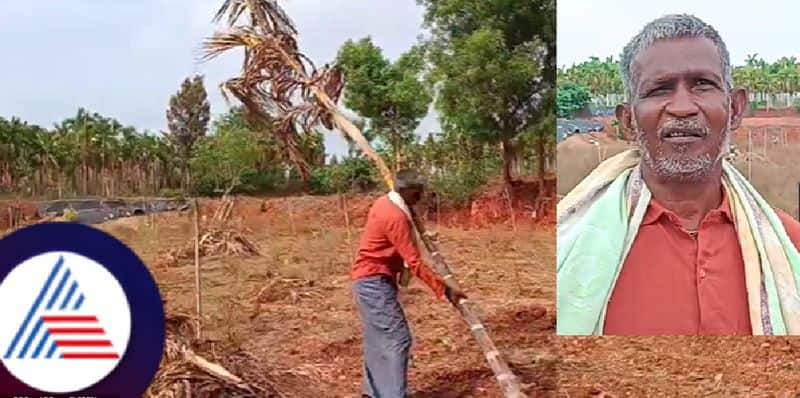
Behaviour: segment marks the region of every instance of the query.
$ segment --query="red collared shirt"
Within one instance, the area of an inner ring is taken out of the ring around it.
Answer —
[[[697,233],[693,236],[683,228],[677,216],[653,199],[650,204],[620,274],[608,304],[604,331],[605,335],[751,335],[743,259],[729,204],[726,197],[718,208],[709,212],[699,225]],[[795,247],[800,247],[800,223],[782,211],[776,211]]]
[[[396,279],[398,274],[402,270],[404,261],[408,264],[409,270],[430,288],[438,298],[444,298],[445,286],[434,272],[424,263],[416,246],[411,223],[402,211],[384,195],[375,201],[368,214],[364,233],[361,240],[357,257],[351,271],[351,278],[356,279],[377,275],[385,275]]]

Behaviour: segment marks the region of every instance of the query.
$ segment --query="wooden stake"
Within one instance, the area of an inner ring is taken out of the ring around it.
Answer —
[[[517,230],[515,215],[513,205],[512,193],[511,192],[510,187],[507,186],[505,192],[506,190],[506,197],[510,213],[510,215],[512,226],[512,231],[514,232],[518,231]],[[544,184],[540,184],[540,188],[544,186]]]
[[[594,144],[595,144],[597,150],[598,160],[598,167],[602,162],[602,157],[601,150],[599,142],[595,142]]]
[[[351,234],[351,228],[347,203],[346,199],[346,195],[340,194],[340,202],[341,206],[344,216],[346,227],[347,250],[349,262],[352,265],[354,262],[352,245]]]
[[[286,201],[288,210],[288,214],[290,222],[290,225],[292,236],[296,236],[296,232],[292,209],[291,201],[291,197],[288,197]]]
[[[437,235],[440,231],[441,227],[441,214],[440,210],[441,204],[441,199],[439,194],[437,194],[436,197],[436,201],[437,201],[436,205],[437,217],[437,230],[436,228]]]
[[[748,152],[747,156],[748,168],[748,180],[752,182],[752,130],[748,130]]]
[[[195,241],[195,250],[194,254],[195,270],[196,305],[197,319],[197,339],[202,340],[202,322],[201,287],[200,264],[200,233],[199,222],[200,216],[199,214],[200,210],[198,201],[195,197],[194,202],[194,219]]]

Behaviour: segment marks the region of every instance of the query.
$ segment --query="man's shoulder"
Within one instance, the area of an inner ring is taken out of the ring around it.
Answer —
[[[785,230],[790,239],[799,250],[800,248],[800,221],[799,221],[787,213],[780,209],[775,209],[776,212],[783,225]]]
[[[389,199],[388,195],[383,195],[373,202],[373,203],[370,211],[374,217],[387,221],[394,221],[405,220],[405,214]]]

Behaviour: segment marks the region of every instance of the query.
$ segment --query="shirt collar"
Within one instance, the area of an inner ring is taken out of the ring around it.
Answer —
[[[663,216],[667,216],[674,224],[680,224],[679,219],[675,213],[665,207],[654,198],[651,198],[648,208],[642,220],[642,225],[649,225],[658,221]],[[710,211],[704,218],[704,220],[733,223],[733,217],[727,194],[723,187],[723,198],[721,204],[717,208]]]

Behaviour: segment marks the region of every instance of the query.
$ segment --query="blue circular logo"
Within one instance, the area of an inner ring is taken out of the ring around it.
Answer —
[[[144,264],[133,251],[111,235],[93,227],[72,223],[43,223],[21,229],[0,240],[0,317],[0,396],[46,396],[141,397],[157,372],[164,351],[165,319],[162,301],[155,281]]]

